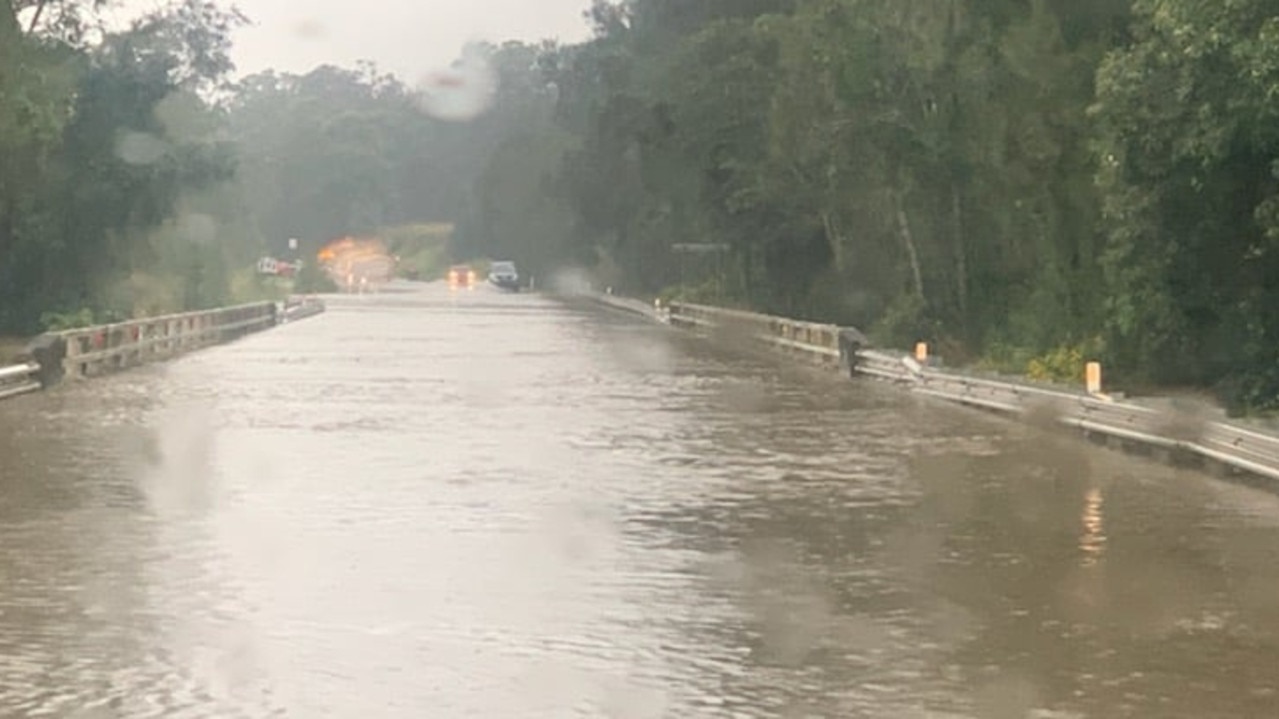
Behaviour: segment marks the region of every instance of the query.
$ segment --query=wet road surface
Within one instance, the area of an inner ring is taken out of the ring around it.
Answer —
[[[327,314],[165,364],[0,403],[0,717],[626,717],[1261,717],[1279,714],[1279,507],[1276,497],[1110,453],[987,416],[755,357],[729,354],[672,331],[530,295],[451,291],[437,283],[407,292],[331,299]]]

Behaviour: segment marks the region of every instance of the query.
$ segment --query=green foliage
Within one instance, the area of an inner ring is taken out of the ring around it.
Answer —
[[[55,312],[46,312],[41,315],[40,322],[45,332],[57,332],[91,326],[97,323],[93,311],[88,308],[82,308],[76,311],[63,313]]]
[[[1279,199],[1279,104],[1274,91],[1279,82],[1279,14],[1267,0],[1202,3],[1191,0],[1137,0],[1132,43],[1110,54],[1097,74],[1096,144],[1108,239],[1103,259],[1108,288],[1106,326],[1120,362],[1148,381],[1216,385],[1233,407],[1269,407],[1279,395],[1279,377],[1273,370],[1279,343],[1279,321],[1272,309],[1279,300],[1279,217],[1272,211]]]
[[[237,304],[264,301],[282,301],[295,290],[295,282],[277,277],[260,275],[252,268],[242,268],[232,273],[230,280],[230,302]]]
[[[382,229],[378,235],[386,244],[389,251],[398,258],[397,269],[399,276],[414,279],[431,279],[441,276],[449,262],[449,247],[453,234],[454,226],[449,223],[417,223]]]
[[[323,272],[319,265],[313,262],[306,262],[297,276],[293,287],[294,293],[307,294],[334,293],[339,290],[338,286],[327,273]]]
[[[673,285],[663,289],[657,293],[657,297],[664,304],[671,302],[684,302],[694,304],[702,304],[726,307],[733,307],[738,304],[726,291],[726,287],[720,278],[711,277],[698,283],[691,284]]]
[[[626,293],[728,304],[869,328],[881,342],[903,347],[925,339],[952,357],[981,356],[985,365],[1073,383],[1087,358],[1102,357],[1117,378],[1215,387],[1239,411],[1279,405],[1279,400],[1279,149],[1279,12],[1270,0],[1037,0],[985,2],[974,0],[596,0],[588,14],[596,36],[576,46],[508,44],[483,48],[499,79],[490,110],[469,123],[441,122],[423,113],[412,90],[366,63],[352,70],[324,66],[304,75],[261,73],[236,85],[224,107],[200,99],[225,82],[227,33],[240,18],[197,0],[177,1],[126,31],[89,45],[80,31],[94,4],[72,3],[32,33],[0,14],[0,331],[30,331],[49,308],[150,312],[288,291],[248,270],[260,254],[283,255],[288,237],[301,238],[304,260],[337,236],[381,236],[405,273],[436,277],[453,258],[513,259],[525,273],[548,277],[563,267],[584,267],[596,283]],[[679,244],[712,244],[726,251],[702,256],[675,250]],[[307,269],[297,286],[319,290],[322,280]]]
[[[98,3],[48,2],[45,16],[24,15],[25,27],[14,22],[13,3],[0,4],[0,157],[0,286],[0,330],[29,333],[40,329],[49,308],[84,307],[99,321],[142,313],[153,314],[218,303],[224,296],[220,253],[185,237],[179,215],[188,196],[229,179],[234,166],[228,149],[217,141],[218,114],[198,93],[215,88],[229,69],[228,34],[241,18],[198,0],[174,0],[120,31],[88,44],[82,31]]]
[[[1085,377],[1086,363],[1097,360],[1100,355],[1102,343],[1098,338],[1087,342],[1076,344],[1064,344],[1038,356],[1029,359],[1025,366],[1024,372],[1029,378],[1042,381],[1076,384],[1083,382]]]

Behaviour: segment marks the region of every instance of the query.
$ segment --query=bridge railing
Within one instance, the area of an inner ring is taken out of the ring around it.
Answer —
[[[307,318],[325,312],[326,306],[322,299],[309,297],[290,297],[280,306],[278,316],[281,323],[291,322]]]
[[[672,325],[714,332],[729,328],[745,329],[756,339],[829,366],[834,358],[850,372],[902,385],[914,392],[936,398],[1013,415],[1039,414],[1088,433],[1165,452],[1177,451],[1205,458],[1250,474],[1279,480],[1279,436],[1233,423],[1192,417],[1185,414],[1158,410],[1079,389],[1034,384],[1007,379],[989,379],[927,366],[906,353],[865,348],[866,341],[856,330],[746,312],[674,302],[669,307],[669,320]]]
[[[41,389],[41,384],[38,378],[40,367],[36,362],[28,362],[0,367],[0,400]]]
[[[53,333],[66,344],[62,363],[65,375],[74,378],[90,377],[223,342],[248,333],[264,329],[277,324],[277,308],[274,302],[258,302],[204,311],[188,312]]]
[[[837,366],[841,359],[841,337],[854,330],[833,325],[808,322],[739,310],[726,309],[696,304],[676,302],[668,306],[668,321],[676,326],[726,332],[763,342],[775,348],[821,365]]]

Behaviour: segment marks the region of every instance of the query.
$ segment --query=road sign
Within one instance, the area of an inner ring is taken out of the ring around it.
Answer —
[[[297,250],[299,242],[297,238],[290,238],[288,241],[288,246],[290,250]]]

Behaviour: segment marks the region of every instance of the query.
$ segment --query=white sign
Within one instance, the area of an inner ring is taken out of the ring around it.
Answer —
[[[296,250],[298,247],[298,238],[290,238],[288,241],[288,245],[290,250]]]

